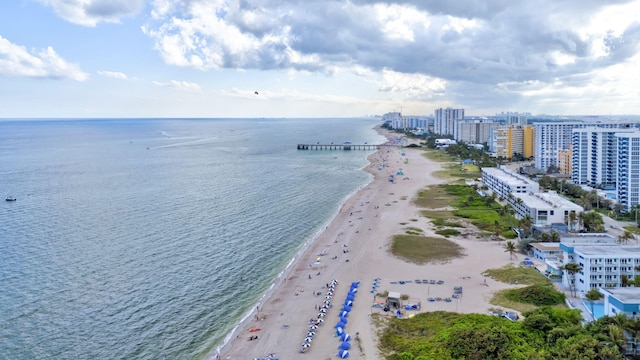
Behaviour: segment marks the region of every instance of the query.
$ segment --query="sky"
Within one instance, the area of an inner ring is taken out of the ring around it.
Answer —
[[[0,118],[115,117],[355,117],[399,111],[404,115],[430,115],[439,107],[465,108],[465,115],[492,115],[504,111],[530,112],[534,114],[575,115],[640,114],[640,0],[461,0],[457,1],[425,0],[378,1],[372,0],[9,0],[0,3]]]

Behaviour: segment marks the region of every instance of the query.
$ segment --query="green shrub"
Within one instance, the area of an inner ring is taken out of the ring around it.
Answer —
[[[556,291],[553,287],[546,285],[532,285],[522,288],[510,289],[505,292],[505,296],[508,300],[540,306],[550,306],[564,303],[565,299],[565,295],[563,293]]]

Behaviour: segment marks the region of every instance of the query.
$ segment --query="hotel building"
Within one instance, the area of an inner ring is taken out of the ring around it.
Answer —
[[[622,287],[622,277],[625,276],[630,280],[636,276],[640,276],[640,272],[636,271],[635,267],[640,265],[640,248],[636,246],[621,246],[617,244],[617,239],[610,235],[602,233],[580,234],[574,236],[561,238],[560,247],[563,251],[564,264],[575,263],[579,265],[582,270],[575,274],[575,280],[565,272],[563,276],[563,284],[569,287],[574,280],[577,292],[586,292],[593,288],[609,288]]]

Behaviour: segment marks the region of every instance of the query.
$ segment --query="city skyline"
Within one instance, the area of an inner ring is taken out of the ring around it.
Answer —
[[[430,115],[438,108],[463,108],[471,116],[493,115],[505,111],[560,115],[615,115],[640,114],[635,79],[640,71],[640,24],[633,18],[640,1],[581,1],[505,2],[500,0],[456,2],[420,1],[320,1],[190,0],[118,0],[69,1],[57,0],[25,0],[0,4],[0,118],[81,117],[349,117],[378,114],[402,109],[405,114]]]

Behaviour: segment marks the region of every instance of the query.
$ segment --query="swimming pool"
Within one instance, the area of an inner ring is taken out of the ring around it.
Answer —
[[[594,302],[593,305],[593,315],[595,319],[598,319],[604,316],[604,303],[598,302]],[[583,303],[589,313],[591,313],[592,309],[591,302],[585,301]]]

